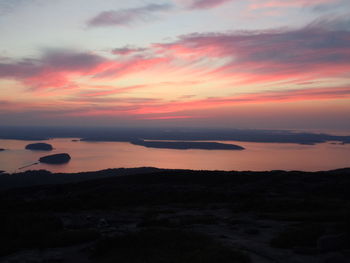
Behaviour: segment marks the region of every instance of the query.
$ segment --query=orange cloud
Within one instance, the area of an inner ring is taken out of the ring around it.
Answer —
[[[246,94],[228,97],[216,97],[199,100],[177,101],[168,102],[166,101],[150,101],[146,105],[144,100],[139,103],[135,102],[129,107],[112,106],[102,110],[94,110],[83,112],[84,116],[110,115],[114,115],[121,111],[130,116],[146,116],[144,118],[160,119],[171,116],[175,113],[183,113],[187,111],[220,108],[230,106],[235,106],[241,104],[250,104],[284,102],[309,101],[313,101],[339,99],[345,99],[350,98],[350,87],[333,87],[331,88],[296,89],[294,90],[274,91]],[[175,115],[178,116],[185,116],[189,117],[189,115]]]

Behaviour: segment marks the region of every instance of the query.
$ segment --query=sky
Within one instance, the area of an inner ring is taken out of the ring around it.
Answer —
[[[334,130],[350,131],[350,0],[132,0],[128,1],[106,0],[0,0],[0,125],[20,125],[150,127],[189,127],[275,129]]]

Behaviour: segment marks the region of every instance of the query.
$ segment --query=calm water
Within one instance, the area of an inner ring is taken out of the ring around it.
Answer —
[[[304,145],[277,143],[225,142],[241,145],[247,149],[242,151],[208,150],[180,150],[147,148],[123,142],[72,142],[72,138],[56,138],[44,142],[52,144],[55,150],[51,152],[38,152],[25,150],[24,147],[33,141],[7,140],[0,140],[0,148],[11,149],[0,153],[0,169],[9,172],[19,171],[18,168],[35,162],[42,156],[55,153],[69,153],[73,159],[67,164],[61,165],[53,165],[39,164],[26,169],[44,169],[56,172],[69,172],[92,171],[110,168],[151,166],[161,168],[201,169],[216,170],[272,170],[276,169],[291,170],[303,170],[310,171],[336,169],[350,166],[350,145],[343,145],[328,143],[313,145]]]

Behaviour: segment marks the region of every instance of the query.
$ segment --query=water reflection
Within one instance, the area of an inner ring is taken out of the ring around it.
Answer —
[[[45,141],[53,145],[54,150],[48,154],[60,153],[69,153],[73,159],[68,163],[63,165],[55,165],[39,164],[25,169],[44,169],[56,172],[74,172],[99,170],[109,168],[149,166],[163,168],[196,169],[221,170],[273,170],[277,169],[288,170],[303,170],[310,171],[336,169],[350,166],[350,145],[343,145],[328,143],[324,143],[316,145],[304,145],[277,143],[259,143],[227,141],[223,143],[231,143],[243,146],[247,150],[239,151],[215,150],[182,150],[146,148],[125,142],[88,142],[76,141],[72,138],[59,138]],[[18,171],[18,168],[35,162],[49,152],[31,151],[23,149],[31,141],[7,140],[0,140],[0,148],[11,149],[7,151],[0,152],[0,170],[11,172]]]

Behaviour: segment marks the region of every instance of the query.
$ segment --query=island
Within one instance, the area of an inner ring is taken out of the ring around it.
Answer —
[[[130,143],[150,148],[156,148],[177,149],[183,150],[188,149],[192,149],[213,150],[244,150],[244,147],[242,147],[238,145],[213,142],[205,142],[183,141],[147,141],[139,139],[135,139],[135,140],[130,141]]]
[[[69,162],[71,158],[69,154],[65,153],[59,153],[61,154],[57,154],[45,156],[40,158],[39,161],[39,162],[49,164],[63,164]]]
[[[6,151],[5,150],[4,148],[0,148],[0,152],[2,151]]]
[[[45,151],[49,151],[53,150],[53,149],[52,145],[45,143],[34,143],[26,145],[25,149],[30,150],[36,150]]]

